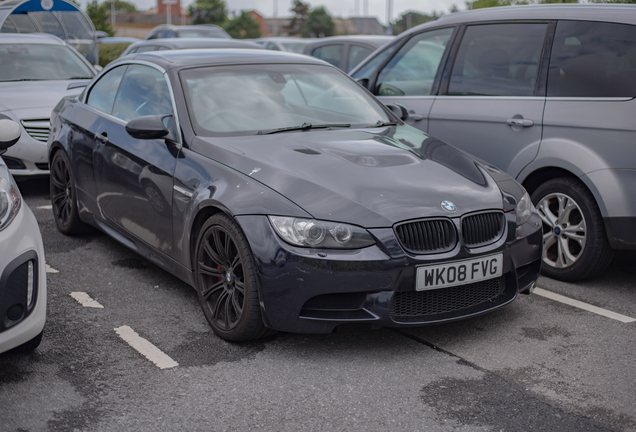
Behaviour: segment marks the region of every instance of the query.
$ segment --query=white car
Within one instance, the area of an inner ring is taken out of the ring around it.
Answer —
[[[19,177],[48,175],[47,140],[50,127],[50,116],[53,109],[62,98],[67,96],[78,95],[96,74],[95,69],[84,57],[62,40],[52,35],[44,34],[0,34],[0,113],[20,124],[24,131],[19,142],[4,155],[4,161],[13,175]]]
[[[21,351],[32,351],[40,344],[46,317],[46,304],[47,298],[44,249],[40,231],[34,215],[28,206],[23,201],[17,186],[1,156],[0,158],[0,353],[16,348]],[[18,142],[21,134],[21,127],[16,123],[5,118],[0,120],[0,155],[9,147]]]

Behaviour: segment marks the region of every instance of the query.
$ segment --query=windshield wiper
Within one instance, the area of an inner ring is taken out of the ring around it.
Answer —
[[[27,81],[39,81],[44,79],[26,78],[22,78],[20,79],[3,80],[0,82],[10,82]]]
[[[378,120],[374,125],[368,126],[366,127],[369,128],[379,127],[388,126],[397,125],[397,123],[392,121],[388,121],[388,122],[382,120]]]
[[[92,77],[78,76],[74,77],[66,78],[64,79],[73,80],[77,80],[81,79],[90,80],[92,79]]]
[[[306,122],[299,126],[294,126],[283,128],[260,131],[257,132],[257,135],[267,134],[271,134],[283,132],[302,130],[307,130],[314,129],[338,127],[342,128],[346,128],[351,127],[351,124],[319,124],[315,125]]]

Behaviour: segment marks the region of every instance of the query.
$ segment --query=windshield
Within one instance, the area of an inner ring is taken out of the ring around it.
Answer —
[[[82,59],[66,46],[59,45],[17,44],[0,44],[0,81],[64,80],[75,79],[91,79],[94,75],[91,69],[86,65]]]
[[[241,65],[197,68],[180,71],[180,77],[184,86],[191,120],[196,133],[203,136],[226,135],[247,135],[280,128],[292,128],[307,124],[314,126],[327,125],[347,125],[361,127],[392,121],[379,103],[363,89],[342,72],[327,65],[269,64],[265,65]]]

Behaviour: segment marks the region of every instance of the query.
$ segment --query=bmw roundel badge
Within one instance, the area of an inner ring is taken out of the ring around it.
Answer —
[[[457,206],[456,208],[455,204],[450,201],[442,201],[441,204],[442,209],[450,213],[455,213],[457,210]]]

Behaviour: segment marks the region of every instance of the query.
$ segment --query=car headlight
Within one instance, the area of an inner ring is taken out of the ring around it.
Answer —
[[[3,165],[0,169],[0,231],[7,227],[13,220],[19,211],[21,204],[21,196],[18,188],[13,178],[5,167]]]
[[[517,226],[522,225],[529,220],[534,209],[534,207],[531,201],[529,194],[526,192],[517,204],[516,209],[516,222]]]
[[[285,241],[296,246],[318,248],[339,249],[356,249],[370,246],[376,243],[373,238],[365,229],[355,226],[343,223],[324,221],[319,220],[278,216],[269,216],[269,219],[277,234]]]

